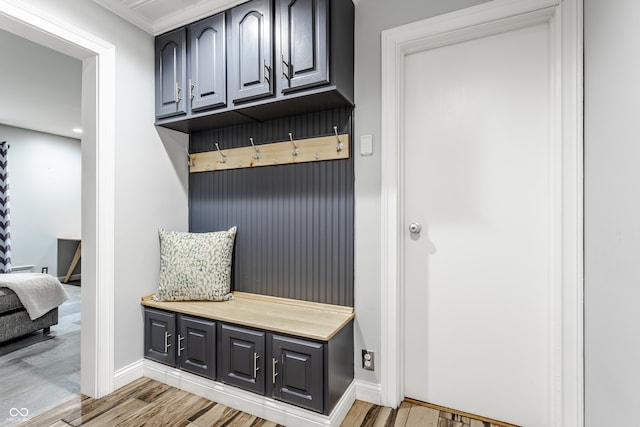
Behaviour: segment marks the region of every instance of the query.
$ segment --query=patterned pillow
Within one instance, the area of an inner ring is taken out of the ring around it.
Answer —
[[[159,229],[160,247],[160,276],[159,287],[154,297],[156,301],[210,300],[217,301],[225,301],[233,298],[230,292],[230,281],[233,247],[237,229],[235,226],[226,231],[204,233],[174,232]]]

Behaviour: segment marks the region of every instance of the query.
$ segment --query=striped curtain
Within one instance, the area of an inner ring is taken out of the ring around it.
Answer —
[[[9,187],[7,161],[7,157],[9,146],[6,141],[0,143],[0,273],[11,273],[11,253],[10,230]]]

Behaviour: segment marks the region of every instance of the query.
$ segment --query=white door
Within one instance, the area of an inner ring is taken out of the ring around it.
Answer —
[[[405,396],[501,420],[531,426],[545,426],[549,413],[549,347],[550,273],[553,266],[550,173],[552,169],[550,150],[550,46],[548,25],[544,23],[410,54],[405,61],[403,174],[402,178],[404,278],[403,288]],[[410,233],[411,223],[420,223],[421,233]]]

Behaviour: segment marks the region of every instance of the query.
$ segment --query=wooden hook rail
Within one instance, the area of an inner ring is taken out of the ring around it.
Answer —
[[[218,150],[189,154],[190,173],[196,172],[215,171],[265,166],[343,159],[349,158],[349,134],[337,134],[329,136],[294,140],[291,137],[289,141],[258,145],[254,145],[252,139],[250,145],[244,147],[227,149],[219,145]]]

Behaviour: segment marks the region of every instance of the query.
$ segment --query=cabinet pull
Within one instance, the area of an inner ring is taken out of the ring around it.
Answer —
[[[178,335],[178,357],[182,356],[181,355],[181,352],[184,351],[184,348],[180,346],[185,337],[183,337],[180,335]]]
[[[268,83],[270,84],[271,72],[271,67],[266,64],[266,60],[267,59],[263,60],[264,72],[264,80]]]
[[[176,104],[179,104],[182,99],[180,96],[181,90],[181,89],[179,86],[178,82],[175,82],[175,100]]]
[[[253,366],[253,378],[256,379],[257,377],[257,371],[259,370],[258,363],[258,359],[260,356],[256,353],[254,351]]]
[[[276,382],[276,378],[278,374],[276,371],[276,366],[278,362],[277,362],[276,358],[272,358],[272,382],[275,386]]]
[[[190,100],[193,100],[195,96],[194,94],[195,84],[195,82],[194,84],[190,78],[189,80],[189,96]]]
[[[165,333],[164,352],[167,353],[169,348],[170,346],[171,348],[171,344],[169,343],[169,339],[172,335],[167,332],[165,332]]]
[[[291,79],[290,75],[291,73],[289,64],[285,59],[284,54],[281,55],[282,59],[283,73],[282,72],[283,77],[290,81]]]

